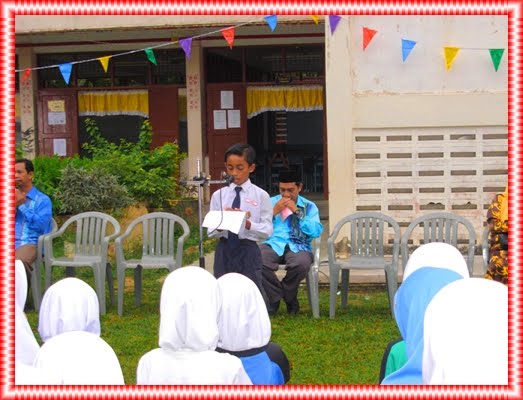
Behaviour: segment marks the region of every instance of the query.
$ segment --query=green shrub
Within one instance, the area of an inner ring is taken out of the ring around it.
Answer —
[[[118,182],[115,176],[104,170],[97,167],[87,168],[74,166],[72,163],[65,166],[63,170],[55,197],[60,203],[60,212],[75,214],[90,211],[99,211],[108,212],[116,209],[125,207],[133,203],[133,199],[129,195],[126,188]]]
[[[168,143],[151,150],[152,136],[151,124],[146,119],[142,125],[137,143],[131,143],[122,139],[119,144],[111,143],[102,136],[94,120],[85,119],[86,130],[90,138],[89,143],[84,143],[83,147],[92,158],[92,165],[118,177],[118,182],[126,187],[131,197],[150,208],[163,207],[167,201],[176,197],[178,185],[177,180],[180,162],[185,158],[185,153],[180,153],[177,145],[173,143]]]

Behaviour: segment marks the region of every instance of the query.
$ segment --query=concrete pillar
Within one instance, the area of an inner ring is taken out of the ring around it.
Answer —
[[[36,103],[37,95],[37,79],[35,71],[31,71],[29,77],[24,80],[24,72],[20,74],[19,102],[20,106],[20,117],[22,137],[22,142],[24,146],[24,156],[31,159],[37,154],[38,144],[38,136],[37,131],[38,129]],[[21,48],[18,52],[18,69],[30,68],[36,66],[36,57],[31,48]]]
[[[343,17],[339,22],[333,35],[331,34],[329,22],[325,18],[325,25],[326,99],[327,131],[328,141],[327,145],[329,198],[329,226],[331,232],[336,223],[344,216],[355,211],[353,144],[353,89],[350,47],[350,24],[349,17]]]

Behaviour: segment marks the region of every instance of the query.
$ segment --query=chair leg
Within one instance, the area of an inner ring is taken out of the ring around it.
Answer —
[[[51,284],[52,278],[51,280],[52,274],[52,265],[45,265],[45,290],[50,289],[48,288],[52,285]]]
[[[125,286],[125,268],[117,265],[117,276],[118,298],[118,312],[119,316],[123,316],[123,305]]]
[[[329,272],[330,286],[330,292],[329,317],[334,320],[335,317],[336,303],[337,292],[338,290],[339,272],[339,268],[330,268]]]
[[[114,282],[112,270],[112,267],[110,263],[107,263],[106,268],[106,276],[107,284],[109,292],[109,300],[111,307],[114,303]]]
[[[76,276],[76,272],[74,268],[75,267],[66,267],[65,272],[65,276],[68,277],[74,277]]]
[[[397,290],[397,278],[396,280],[397,275],[390,271],[385,270],[385,275],[388,295],[389,299],[389,305],[392,317],[394,318],[394,300],[395,294]]]
[[[37,312],[39,311],[42,297],[41,296],[41,276],[40,265],[36,261],[33,265],[33,270],[31,276],[31,287],[33,298],[33,303],[35,311]]]
[[[136,306],[140,306],[141,304],[142,288],[142,273],[143,267],[139,264],[134,271],[134,284],[135,304]]]
[[[103,271],[101,267],[95,266],[93,270],[95,279],[95,287],[99,302],[100,312],[102,315],[106,313],[105,298],[105,271]]]
[[[350,270],[346,269],[343,269],[341,273],[341,301],[342,309],[346,309],[347,308],[348,300],[348,295],[350,276]]]

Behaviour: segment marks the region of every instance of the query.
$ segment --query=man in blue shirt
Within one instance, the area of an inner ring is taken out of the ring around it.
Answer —
[[[262,276],[264,289],[266,293],[268,310],[271,315],[277,312],[281,298],[286,302],[288,314],[297,314],[299,310],[297,295],[299,284],[307,275],[313,261],[311,241],[322,234],[323,227],[320,221],[319,210],[314,203],[299,195],[303,187],[299,173],[293,170],[288,169],[280,171],[279,178],[279,188],[280,194],[271,198],[273,209],[273,235],[260,245],[263,263]],[[281,283],[276,274],[279,264],[285,264],[286,273]]]
[[[25,265],[29,281],[32,265],[36,258],[38,237],[51,231],[52,225],[52,204],[50,198],[41,192],[33,186],[34,167],[32,162],[27,159],[17,159],[15,163],[15,205],[16,209],[15,220],[15,258],[21,260]]]

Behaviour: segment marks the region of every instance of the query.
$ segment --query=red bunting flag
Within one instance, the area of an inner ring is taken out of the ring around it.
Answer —
[[[31,72],[30,68],[26,68],[24,71],[24,73],[23,77],[22,82],[25,82],[29,77]]]
[[[232,49],[235,37],[235,27],[232,27],[228,28],[221,30],[223,36],[227,42],[230,48],[231,49]]]
[[[363,50],[365,50],[368,45],[373,38],[377,31],[375,30],[364,27],[363,28]]]

